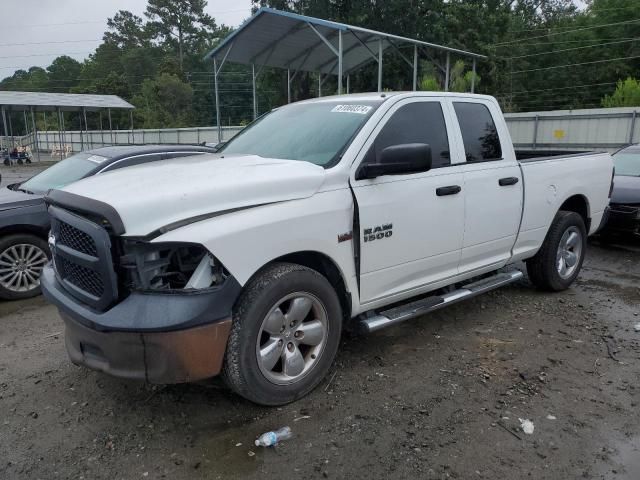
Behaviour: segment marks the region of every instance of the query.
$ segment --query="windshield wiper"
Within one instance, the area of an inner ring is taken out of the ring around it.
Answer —
[[[17,188],[19,189],[15,189],[18,191],[29,194],[34,194],[34,192],[32,191],[20,188]]]

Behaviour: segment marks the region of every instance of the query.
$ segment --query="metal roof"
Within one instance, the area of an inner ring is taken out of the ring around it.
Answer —
[[[16,91],[0,91],[0,106],[8,108],[14,111],[30,110],[32,108],[36,111],[50,111],[59,109],[63,111],[76,111],[84,108],[88,111],[92,111],[109,108],[120,109],[134,109],[135,107],[118,96],[114,95],[75,94],[61,93],[24,92]]]
[[[338,64],[336,56],[339,46],[338,36],[342,36],[343,67],[342,72],[346,74],[367,63],[375,61],[381,47],[383,51],[392,48],[400,53],[398,47],[402,44],[409,44],[431,50],[438,50],[472,58],[487,58],[482,55],[457,49],[350,25],[267,8],[261,8],[215,48],[206,55],[205,59],[214,59],[222,63],[226,60],[237,63],[263,65],[272,67],[330,74],[338,74]]]

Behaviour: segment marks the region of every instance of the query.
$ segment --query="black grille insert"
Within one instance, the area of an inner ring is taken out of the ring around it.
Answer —
[[[60,222],[58,237],[57,241],[61,244],[80,252],[97,258],[97,250],[95,242],[88,234],[64,222]]]
[[[53,255],[55,268],[57,276],[70,295],[94,309],[103,311],[110,307],[118,298],[117,278],[115,273],[111,250],[111,239],[105,228],[89,219],[55,206],[50,206],[49,211],[52,221],[49,241]]]
[[[62,277],[68,282],[86,292],[96,297],[100,298],[104,293],[104,285],[102,280],[97,272],[71,262],[62,257],[56,257],[56,265],[58,268]]]

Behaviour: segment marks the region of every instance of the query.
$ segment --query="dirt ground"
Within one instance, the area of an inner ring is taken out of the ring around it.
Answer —
[[[640,333],[633,329],[640,320],[640,241],[628,239],[609,246],[592,240],[583,272],[574,288],[559,294],[540,293],[524,281],[368,337],[344,337],[337,360],[323,383],[305,399],[282,408],[261,408],[236,397],[216,381],[192,385],[157,387],[119,380],[71,365],[64,350],[63,324],[54,309],[42,299],[0,303],[0,479],[125,479],[148,478],[185,479],[343,478],[572,479],[640,479]],[[262,432],[287,425],[292,427],[295,437],[272,449],[257,449],[252,442]],[[2,168],[3,185],[35,173],[36,168]],[[523,433],[520,419],[533,421],[533,434]]]
[[[344,337],[334,366],[325,381],[305,399],[282,408],[260,408],[233,395],[216,382],[179,386],[153,387],[112,378],[72,365],[66,357],[62,322],[43,298],[0,305],[0,479],[124,479],[147,478],[188,479],[276,478],[431,478],[640,479],[640,443],[639,388],[640,333],[633,329],[640,320],[640,242],[629,241],[608,247],[592,241],[582,275],[574,288],[559,294],[538,293],[526,281],[367,337]],[[256,449],[252,443],[259,433],[285,425],[292,426],[294,438],[270,449]],[[533,421],[533,434],[524,433],[519,419]]]

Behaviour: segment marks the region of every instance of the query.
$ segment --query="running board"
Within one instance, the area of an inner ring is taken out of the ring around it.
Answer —
[[[468,284],[461,288],[438,296],[427,297],[383,311],[359,321],[359,328],[362,333],[371,333],[381,329],[425,314],[447,306],[514,282],[523,277],[523,273],[517,270],[499,274]]]

